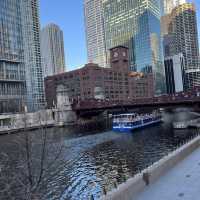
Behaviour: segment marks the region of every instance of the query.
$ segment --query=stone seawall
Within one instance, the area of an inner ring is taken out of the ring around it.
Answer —
[[[143,171],[132,178],[131,178],[124,183],[118,186],[118,188],[110,192],[105,196],[102,196],[101,200],[133,200],[139,193],[143,191],[145,187],[148,187],[148,184],[152,184],[153,183],[168,171],[198,148],[200,147],[200,136],[198,136],[192,140],[178,149],[167,156],[164,157],[160,160],[144,170]]]
[[[60,126],[71,125],[75,124],[76,120],[76,113],[71,110],[70,110],[48,109],[50,110],[42,110],[32,113],[8,114],[10,115],[0,115],[0,135],[11,133],[15,133],[19,132],[23,130],[31,130],[38,129],[42,127],[47,127]]]

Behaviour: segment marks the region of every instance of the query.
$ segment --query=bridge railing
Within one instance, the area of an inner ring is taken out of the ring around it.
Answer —
[[[76,103],[73,108],[76,110],[87,109],[95,109],[113,107],[127,106],[140,105],[155,105],[159,104],[160,105],[169,103],[170,104],[176,103],[193,102],[200,102],[200,96],[199,96],[195,93],[196,94],[191,93],[187,94],[185,93],[181,93],[181,95],[165,95],[157,97],[149,98],[132,99],[122,100],[99,100],[93,99],[83,100]]]

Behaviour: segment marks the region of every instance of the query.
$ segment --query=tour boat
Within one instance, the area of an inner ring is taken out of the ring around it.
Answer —
[[[144,128],[142,127],[150,126],[150,125],[162,122],[162,117],[160,113],[154,111],[153,113],[147,114],[142,114],[132,113],[116,115],[113,116],[113,131],[122,132],[129,132],[135,129]]]

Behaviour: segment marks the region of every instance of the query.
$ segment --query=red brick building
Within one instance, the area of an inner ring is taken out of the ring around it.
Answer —
[[[153,74],[151,73],[146,74],[133,72],[130,72],[129,75],[128,79],[129,81],[129,95],[131,98],[132,99],[139,99],[152,98],[154,95],[154,90],[153,86],[154,86],[153,78]]]
[[[141,98],[149,97],[153,97],[153,78],[152,74],[145,74],[129,72],[128,48],[120,46],[110,49],[111,64],[110,62],[111,68],[102,68],[97,65],[92,63],[86,64],[83,68],[60,74],[52,76],[45,78],[45,87],[46,99],[48,107],[51,107],[56,104],[56,90],[59,85],[63,85],[67,91],[67,93],[71,101],[75,101],[91,99],[102,99],[114,101],[125,101],[129,99]]]

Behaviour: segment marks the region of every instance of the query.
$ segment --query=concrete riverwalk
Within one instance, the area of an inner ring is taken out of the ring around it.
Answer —
[[[189,141],[183,145],[173,152],[167,155],[157,162],[142,171],[127,181],[111,191],[107,195],[102,197],[103,200],[176,200],[180,199],[185,200],[199,200],[200,190],[200,136],[196,136],[195,138]]]
[[[133,198],[132,200],[199,200],[200,198],[200,149],[198,149],[195,151],[185,159],[178,164],[154,183],[145,188],[138,196]]]

